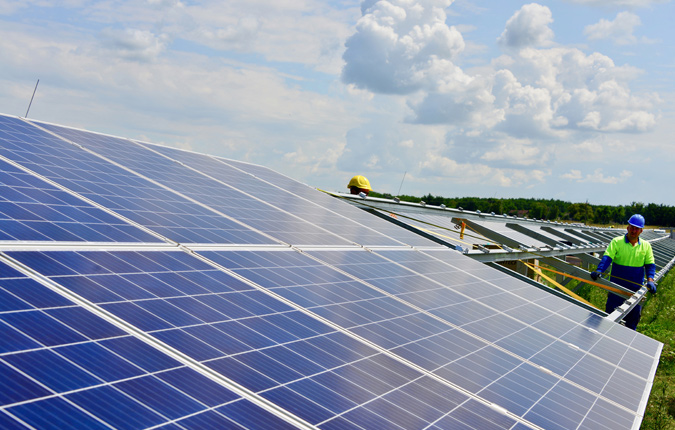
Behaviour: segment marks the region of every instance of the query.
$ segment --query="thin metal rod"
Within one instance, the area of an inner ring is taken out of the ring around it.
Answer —
[[[402,186],[404,180],[407,173],[407,171],[405,171],[403,177],[403,178],[400,185],[397,195],[400,195],[400,193]]]
[[[24,118],[26,118],[28,117],[28,113],[32,104],[39,82],[39,79],[38,79],[35,86],[30,102],[25,115]]]

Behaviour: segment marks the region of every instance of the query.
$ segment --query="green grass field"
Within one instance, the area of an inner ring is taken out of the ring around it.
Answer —
[[[663,343],[664,345],[647,408],[641,429],[650,430],[675,429],[675,361],[675,272],[671,272],[659,282],[657,294],[649,297],[643,308],[643,315],[638,327],[638,331]]]

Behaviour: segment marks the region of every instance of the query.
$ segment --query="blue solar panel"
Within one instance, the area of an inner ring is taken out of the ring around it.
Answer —
[[[648,363],[657,358],[601,334],[614,326],[587,310],[581,324],[538,304],[521,298],[499,284],[499,271],[492,282],[487,282],[471,274],[419,252],[399,250],[373,253],[364,251],[311,251],[310,254],[376,287],[379,291],[338,273],[324,265],[293,253],[267,251],[207,252],[206,256],[338,325],[464,389],[497,404],[526,419],[540,419],[532,412],[548,402],[549,396],[557,396],[555,414],[567,414],[567,409],[581,408],[589,413],[594,408],[614,407],[629,413],[632,421],[640,412],[641,393],[652,384],[648,377],[620,367],[619,363],[627,353]],[[506,313],[496,302],[493,307],[472,297],[470,291],[478,291],[486,284],[491,297],[509,296],[514,312]],[[530,325],[522,323],[515,312],[538,312],[542,321],[555,320],[556,331],[548,331],[549,325],[535,321]],[[448,255],[448,261],[460,262],[461,254],[448,250],[435,253]],[[583,406],[575,406],[579,392],[594,399]],[[284,270],[305,274],[305,281],[285,276]],[[582,413],[575,425],[588,426]],[[611,348],[599,347],[600,342],[611,343]],[[558,306],[574,306],[559,299]],[[628,389],[621,383],[626,380],[632,381]],[[249,267],[242,267],[241,261],[249,261]],[[472,261],[480,270],[486,266]],[[240,263],[230,266],[230,260]]]
[[[147,146],[225,183],[231,184],[250,195],[257,197],[277,208],[336,233],[352,242],[372,246],[390,246],[406,244],[416,246],[435,246],[434,242],[395,226],[383,220],[377,219],[350,205],[346,205],[327,195],[282,175],[273,176],[271,181],[262,180],[238,168],[244,163],[237,163],[204,155],[160,146],[148,145]],[[324,244],[315,241],[313,245]],[[279,235],[275,231],[269,234]],[[229,164],[236,165],[236,169]],[[259,172],[261,168],[254,172]]]
[[[231,391],[61,296],[39,283],[0,263],[0,297],[4,298],[0,312],[0,427],[10,429],[27,427],[43,429],[84,428],[142,428],[178,424],[180,428],[196,428],[198,422],[220,422],[224,428],[261,429],[294,427]],[[259,417],[255,420],[241,416],[243,410]],[[48,298],[37,303],[33,298],[41,296]],[[183,422],[194,423],[183,427]]]
[[[0,241],[20,240],[25,241],[130,242],[158,242],[157,238],[100,209],[93,206],[68,193],[53,186],[31,174],[23,171],[0,159]]]
[[[148,235],[125,239],[126,223],[0,159],[0,245],[39,240],[54,242],[59,247],[0,248],[0,258],[32,272],[32,278],[0,262],[0,428],[72,428],[292,428],[314,426],[323,430],[360,428],[451,429],[601,429],[638,428],[661,350],[661,344],[529,285],[263,167],[41,123],[0,116],[0,155],[185,246],[174,248],[131,244],[147,240]],[[76,242],[109,242],[93,249]],[[408,245],[428,245],[420,253]],[[15,235],[2,239],[3,230]],[[303,252],[283,245],[299,245]],[[129,223],[129,231],[142,232]]]
[[[193,243],[222,243],[267,244],[276,242],[242,225],[146,180],[19,119],[0,116],[0,126],[6,133],[0,141],[0,154],[93,201],[174,241]]]
[[[134,325],[156,339],[314,425],[324,428],[354,428],[374,424],[406,426],[411,423],[427,426],[451,416],[460,421],[463,414],[470,414],[465,403],[470,398],[447,384],[433,380],[421,370],[340,331],[245,283],[180,251],[141,252],[147,260],[173,259],[184,264],[183,270],[165,269],[165,273],[180,274],[171,285],[174,296],[157,296],[153,299],[126,300],[98,303],[101,308]],[[120,376],[133,379],[134,383],[115,383],[115,390],[106,385],[93,391],[93,400],[73,396],[82,407],[114,424],[121,423],[121,418],[106,415],[98,406],[100,402],[120,401],[128,396],[139,398],[138,392],[154,391],[142,388],[159,382],[154,379],[143,379],[144,369],[132,363],[139,358],[116,360],[114,355],[123,350],[118,345],[114,353],[108,348],[68,338],[69,345],[63,355],[100,380],[110,383]],[[117,259],[114,252],[91,251],[69,252],[47,252],[17,251],[8,254],[26,266],[36,262],[54,282],[77,277],[102,285],[101,280],[107,277],[122,277],[137,283],[137,275],[147,275],[137,286],[150,291],[148,284],[158,281],[162,271],[143,272],[139,269],[117,274],[98,269],[110,265],[109,259]],[[190,296],[185,295],[183,279],[197,272],[227,287],[227,292],[207,292]],[[420,390],[435,398],[454,398],[451,409],[439,410],[435,405],[419,402],[410,407],[391,402],[396,398],[410,396],[410,390]],[[155,412],[164,417],[171,415],[159,406],[155,397],[142,397],[141,404],[154,412],[143,416],[140,425],[157,425]],[[292,261],[308,259],[293,251],[259,254],[274,261],[284,260],[283,253]],[[322,276],[331,281],[346,278],[327,267]],[[58,256],[69,269],[41,264]],[[494,420],[513,424],[515,420],[493,410]],[[185,415],[195,404],[183,398],[180,403],[186,410],[173,411]],[[122,404],[128,414],[135,414],[136,403]],[[79,330],[62,332],[60,337],[77,336]],[[25,333],[27,325],[14,322],[13,326]],[[40,335],[56,344],[50,333]],[[196,300],[188,306],[178,300]],[[341,404],[334,404],[334,398],[341,398]],[[395,408],[397,413],[381,415]],[[214,301],[227,303],[220,308]],[[237,259],[237,253],[224,253]],[[173,390],[166,397],[177,395]],[[88,325],[86,317],[80,324]]]
[[[47,124],[40,124],[44,127],[90,149],[143,175],[214,209],[275,237],[287,243],[306,244],[343,245],[350,243],[333,233],[241,192],[236,189],[250,191],[248,184],[235,181],[227,182],[230,186],[211,179],[203,174],[182,166],[177,163],[128,140]],[[383,236],[381,242],[391,244],[396,242]],[[201,156],[204,162],[214,162],[211,158]],[[190,219],[186,217],[184,223],[190,226]],[[221,164],[223,169],[232,169],[227,166]],[[204,166],[198,165],[203,170]]]

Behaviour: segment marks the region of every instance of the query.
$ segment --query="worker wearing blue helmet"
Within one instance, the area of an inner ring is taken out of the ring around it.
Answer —
[[[629,219],[626,234],[615,238],[611,241],[595,271],[591,273],[591,278],[595,280],[611,265],[611,272],[610,281],[634,291],[638,290],[642,285],[646,277],[648,290],[655,295],[657,289],[654,282],[655,270],[654,258],[651,246],[649,242],[639,237],[643,230],[646,221],[642,215],[636,214]],[[624,319],[626,326],[635,330],[641,317],[641,306],[637,304]],[[610,313],[624,302],[625,298],[609,292],[606,304],[606,312]]]

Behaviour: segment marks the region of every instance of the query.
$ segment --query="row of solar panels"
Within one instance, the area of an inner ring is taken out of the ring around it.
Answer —
[[[611,240],[626,233],[624,229],[591,227],[581,224],[572,224],[514,217],[453,209],[442,206],[431,206],[378,198],[367,198],[339,193],[334,195],[394,223],[456,249],[476,260],[487,263],[538,260],[554,268],[555,277],[565,284],[574,279],[591,281],[589,270],[594,269]],[[672,229],[669,233],[664,229],[647,229],[642,232],[641,239],[649,240],[654,252],[657,282],[666,275],[675,264],[675,240]],[[534,272],[524,264],[518,266],[520,274],[510,270],[506,272],[563,298],[585,305],[566,293],[560,293],[520,275],[534,276]],[[648,290],[631,291],[601,278],[598,282],[609,288],[622,290],[633,297],[628,299],[628,303],[639,303]],[[612,321],[620,321],[632,307],[627,305],[621,312],[611,315]],[[603,311],[588,306],[590,310],[606,315]],[[566,262],[568,256],[575,256],[571,264]],[[490,265],[505,272],[503,266]],[[586,271],[576,268],[575,264],[583,267]]]
[[[14,117],[0,116],[0,407],[0,428],[191,428],[452,429],[496,429],[639,428],[663,345],[491,268],[433,240],[372,215],[265,168],[257,166]]]
[[[360,197],[339,193],[335,195],[363,209],[377,213],[381,217],[387,219],[422,235],[427,235],[438,242],[457,249],[481,261],[512,261],[526,258],[549,257],[595,253],[602,254],[611,240],[616,237],[625,234],[625,230],[614,228],[600,228],[583,225],[527,219],[438,207],[374,198],[364,199]],[[657,271],[657,279],[663,277],[673,265],[675,258],[675,240],[672,231],[647,229],[641,234],[641,238],[650,241],[653,249]],[[600,261],[591,259],[585,258],[590,261]]]

